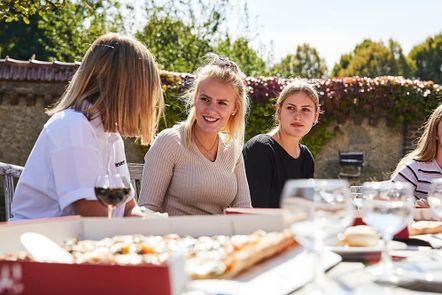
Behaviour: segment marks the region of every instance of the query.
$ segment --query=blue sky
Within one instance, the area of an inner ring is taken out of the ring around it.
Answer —
[[[422,42],[428,37],[442,32],[442,0],[296,0],[231,0],[235,7],[228,12],[227,19],[229,26],[229,33],[236,37],[246,34],[244,30],[244,20],[238,11],[247,3],[249,14],[250,31],[248,35],[252,37],[252,47],[259,51],[267,61],[270,52],[274,62],[278,62],[284,55],[294,52],[298,44],[308,43],[317,49],[321,57],[325,58],[329,69],[337,62],[342,54],[352,51],[355,46],[366,38],[387,43],[389,38],[396,39],[401,45],[406,55],[412,47]],[[136,18],[141,18],[143,9],[139,6],[145,0],[121,0],[125,2],[137,3],[138,7]],[[141,21],[137,27],[141,28],[145,22]],[[156,0],[160,2],[172,0]]]
[[[340,59],[341,54],[349,52],[360,42],[365,38],[387,42],[388,38],[392,38],[401,44],[405,54],[415,45],[423,41],[429,36],[442,32],[442,0],[372,0],[368,1],[352,0],[248,0],[249,15],[251,26],[257,36],[253,46],[259,49],[259,42],[270,49],[271,40],[273,43],[272,52],[276,61],[288,53],[294,52],[297,45],[306,42],[316,48],[322,57],[326,59],[329,68]],[[233,32],[241,32],[241,27],[237,25]],[[245,0],[236,0],[237,5],[241,6]],[[233,12],[231,18],[236,19]]]

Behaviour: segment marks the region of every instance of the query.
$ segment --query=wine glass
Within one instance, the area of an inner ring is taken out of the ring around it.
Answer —
[[[363,197],[362,190],[363,186],[350,186],[350,190],[351,192],[353,205],[354,205],[358,211],[362,208]]]
[[[289,180],[285,184],[281,198],[281,207],[283,208],[288,220],[291,225],[290,228],[296,239],[308,250],[315,253],[314,258],[314,272],[312,288],[311,292],[317,294],[326,294],[327,290],[324,285],[325,280],[322,262],[322,255],[325,241],[330,238],[334,237],[353,222],[353,207],[348,183],[346,180],[310,179],[300,179],[298,180]]]
[[[119,174],[115,174],[111,175],[102,175],[97,177],[94,190],[97,198],[101,204],[108,208],[108,218],[112,218],[114,215],[115,208],[126,201],[130,193],[131,189],[130,184],[127,179],[123,176]]]
[[[429,189],[427,198],[430,206],[430,207],[437,216],[442,219],[442,178],[432,179]]]
[[[395,234],[400,231],[412,221],[412,212],[414,205],[413,187],[409,183],[401,182],[387,182],[366,182],[363,186],[363,193],[364,201],[362,205],[362,216],[364,222],[378,232],[384,241],[380,263],[370,269],[370,272],[377,277],[378,281],[387,282],[397,282],[398,280],[394,270],[392,260],[388,250],[390,242]]]

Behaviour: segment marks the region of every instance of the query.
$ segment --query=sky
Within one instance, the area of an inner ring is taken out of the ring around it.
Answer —
[[[308,43],[317,49],[321,57],[325,59],[330,70],[339,59],[341,55],[352,51],[356,45],[367,38],[387,44],[389,37],[400,43],[405,54],[409,52],[412,47],[424,41],[428,37],[442,32],[442,0],[302,0],[234,0],[236,7],[243,7],[244,1],[248,4],[250,28],[255,37],[252,44],[255,49],[259,49],[263,46],[271,51],[276,62],[289,53],[294,53],[297,45]],[[241,34],[243,24],[234,21],[239,13],[232,10],[228,16],[229,24],[232,28],[231,32]]]

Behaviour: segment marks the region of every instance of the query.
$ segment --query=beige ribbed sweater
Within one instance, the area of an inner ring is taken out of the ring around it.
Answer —
[[[225,142],[220,135],[216,160],[212,162],[203,156],[196,145],[192,143],[191,148],[186,148],[184,140],[184,125],[180,124],[168,129],[163,130],[157,137],[146,155],[140,195],[139,204],[155,211],[166,212],[170,215],[189,215],[222,214],[225,207],[251,207],[250,194],[246,178],[243,158],[240,152],[235,153],[233,145]]]

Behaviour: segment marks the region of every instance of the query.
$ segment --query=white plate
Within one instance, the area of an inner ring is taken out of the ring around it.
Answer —
[[[440,261],[427,261],[425,262],[404,262],[396,263],[396,272],[402,279],[413,280],[417,280],[437,283],[442,284],[442,266]]]
[[[329,250],[339,254],[356,254],[361,253],[359,254],[381,252],[383,248],[383,242],[379,240],[377,245],[372,247],[360,247],[338,246],[327,246],[326,248]],[[389,244],[389,249],[392,250],[399,250],[407,248],[407,246],[405,243],[397,241],[391,241]]]

